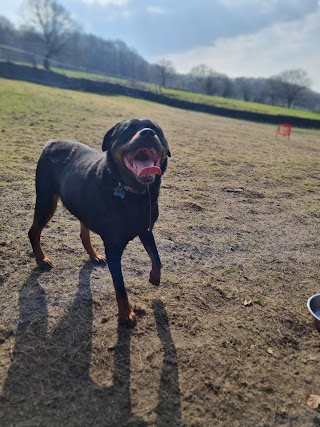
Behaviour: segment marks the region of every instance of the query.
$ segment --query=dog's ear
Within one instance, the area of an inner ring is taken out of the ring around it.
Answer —
[[[170,157],[171,157],[171,153],[169,147],[168,146],[168,142],[167,144],[168,149],[167,152],[167,156]]]
[[[170,157],[171,157],[171,154],[168,143],[165,137],[162,138],[165,143],[165,144],[167,148],[167,156]]]
[[[169,147],[169,145],[165,137],[164,136],[163,132],[162,131],[161,129],[162,136],[162,140],[164,141],[167,148],[167,156],[170,157],[171,157],[171,153]]]
[[[112,143],[112,138],[114,134],[118,127],[119,127],[120,123],[118,123],[109,130],[107,132],[104,137],[102,144],[102,151],[107,151],[110,147],[111,141]]]
[[[158,137],[164,141],[166,145],[167,149],[167,156],[170,157],[171,157],[171,154],[168,143],[161,128],[157,123],[153,122],[152,122],[154,126],[158,129]]]

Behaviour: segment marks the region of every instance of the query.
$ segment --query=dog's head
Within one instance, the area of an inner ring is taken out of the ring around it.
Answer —
[[[153,183],[157,176],[161,176],[165,171],[167,164],[167,157],[171,157],[168,144],[160,127],[154,122],[148,119],[130,119],[117,124],[107,132],[104,138],[102,146],[102,150],[108,152],[108,159],[116,169],[121,181],[125,184],[135,189],[139,189]]]

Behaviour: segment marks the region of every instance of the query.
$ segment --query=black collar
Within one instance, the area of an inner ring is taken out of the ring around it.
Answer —
[[[118,197],[124,198],[125,196],[125,192],[127,192],[135,194],[139,194],[141,195],[146,193],[147,189],[145,189],[142,191],[137,191],[130,187],[122,184],[123,183],[119,182],[117,187],[114,190],[114,195]]]

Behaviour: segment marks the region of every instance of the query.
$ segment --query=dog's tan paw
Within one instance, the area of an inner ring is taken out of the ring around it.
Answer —
[[[47,257],[46,256],[41,260],[37,260],[37,264],[39,269],[42,270],[48,270],[53,268],[53,264],[51,260]]]
[[[95,255],[90,256],[91,261],[95,263],[96,264],[105,264],[106,262],[106,257],[98,253],[93,254]]]
[[[132,328],[136,325],[137,321],[135,312],[131,309],[129,313],[128,314],[120,313],[119,312],[118,318],[119,324],[120,324],[127,327]]]

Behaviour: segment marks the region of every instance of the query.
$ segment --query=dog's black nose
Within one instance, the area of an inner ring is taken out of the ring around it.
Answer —
[[[146,128],[140,131],[140,136],[143,137],[151,137],[155,136],[155,132],[150,128]]]

